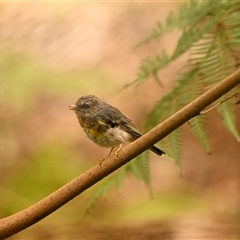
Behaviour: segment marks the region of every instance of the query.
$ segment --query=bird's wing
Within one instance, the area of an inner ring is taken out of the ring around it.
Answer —
[[[119,122],[118,122],[114,112],[113,112],[107,108],[102,108],[102,109],[96,112],[94,118],[95,118],[104,125],[108,126],[112,128],[117,127],[119,126]]]
[[[120,127],[123,131],[125,131],[131,135],[132,135],[134,139],[139,138],[141,135],[131,119],[130,119],[125,116],[116,108],[109,105],[106,105],[106,106],[95,114],[96,118],[103,124],[109,125],[112,128],[116,127]]]

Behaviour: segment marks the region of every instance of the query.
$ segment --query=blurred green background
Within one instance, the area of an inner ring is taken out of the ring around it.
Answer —
[[[156,22],[164,20],[170,10],[176,11],[179,3],[175,2],[143,3],[26,3],[0,3],[0,8],[0,150],[0,217],[6,217],[27,207],[51,193],[98,162],[108,151],[95,145],[88,140],[81,129],[73,112],[68,110],[68,106],[76,101],[81,95],[94,94],[117,107],[135,122],[138,127],[143,130],[145,116],[149,112],[155,101],[168,92],[186,59],[182,58],[161,72],[164,87],[162,89],[155,81],[150,81],[136,88],[132,87],[115,95],[115,91],[134,78],[141,60],[164,48],[168,51],[172,51],[180,34],[175,32],[155,43],[135,48],[135,44],[149,33]],[[179,177],[176,165],[168,158],[159,158],[151,154],[151,167],[154,198],[150,199],[144,185],[131,176],[125,179],[121,192],[112,188],[108,195],[100,200],[80,225],[81,217],[94,191],[95,186],[34,226],[10,238],[11,239],[104,239],[108,238],[121,239],[123,232],[128,233],[134,238],[136,230],[145,240],[158,228],[158,234],[167,234],[172,240],[191,236],[200,238],[211,229],[215,237],[239,233],[240,174],[239,145],[221,125],[221,120],[212,112],[208,116],[214,120],[209,128],[213,153],[208,156],[191,135],[186,124],[182,164],[183,178]]]

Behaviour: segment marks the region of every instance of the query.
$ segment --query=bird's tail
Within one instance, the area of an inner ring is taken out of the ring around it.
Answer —
[[[142,136],[138,131],[135,126],[130,119],[126,119],[128,120],[131,121],[121,125],[121,128],[132,136],[132,139],[133,141],[137,139]],[[156,154],[160,156],[164,156],[162,155],[167,154],[165,152],[155,146],[151,146],[149,149]]]
[[[164,156],[162,155],[167,154],[165,152],[155,146],[153,146],[149,148],[151,151],[160,156]]]

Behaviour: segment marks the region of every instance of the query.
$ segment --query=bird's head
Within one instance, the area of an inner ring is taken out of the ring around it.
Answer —
[[[91,114],[95,112],[103,102],[97,97],[93,95],[87,95],[79,98],[75,104],[69,106],[69,110],[73,110],[77,113],[75,114]]]

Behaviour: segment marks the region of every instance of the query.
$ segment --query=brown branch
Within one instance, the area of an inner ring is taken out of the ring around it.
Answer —
[[[190,119],[197,115],[205,108],[240,83],[240,69],[225,79],[180,110],[140,138],[128,145],[119,152],[119,157],[117,160],[114,155],[104,161],[100,168],[99,163],[59,189],[45,198],[29,207],[15,214],[0,220],[0,239],[9,237],[41,220],[92,186],[96,183],[122,166],[157,142],[163,138]]]

